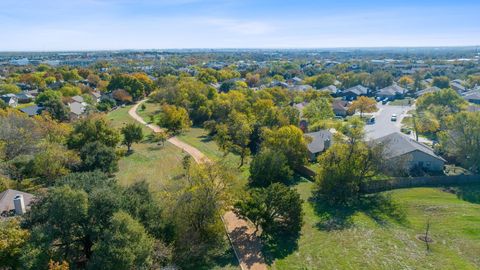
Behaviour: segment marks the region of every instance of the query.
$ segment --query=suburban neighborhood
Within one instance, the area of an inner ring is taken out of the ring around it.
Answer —
[[[1,36],[0,49],[0,270],[154,270],[423,269],[480,269],[480,46],[479,3],[468,1],[306,1],[155,1],[151,0],[39,1],[0,1]]]

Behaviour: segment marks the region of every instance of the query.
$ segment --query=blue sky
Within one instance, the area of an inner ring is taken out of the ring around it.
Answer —
[[[0,0],[0,51],[43,50],[146,49],[180,48],[304,48],[414,46],[453,46],[480,45],[480,1],[476,0],[416,0],[393,1],[387,0],[329,0],[308,1],[304,0],[187,0]]]

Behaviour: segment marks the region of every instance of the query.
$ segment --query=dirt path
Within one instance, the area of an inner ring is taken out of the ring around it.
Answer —
[[[260,239],[254,234],[255,228],[245,220],[239,218],[236,214],[231,211],[227,211],[222,218],[229,238],[229,239],[232,244],[235,254],[240,264],[241,270],[264,270],[268,269],[262,254],[262,245]],[[197,163],[211,162],[211,160],[195,147],[181,141],[177,137],[172,137],[167,141],[191,155]],[[136,112],[139,106],[147,100],[145,99],[134,105],[128,112],[131,117],[140,123],[147,126],[155,132],[160,132],[163,130],[159,126],[152,124],[147,124]]]

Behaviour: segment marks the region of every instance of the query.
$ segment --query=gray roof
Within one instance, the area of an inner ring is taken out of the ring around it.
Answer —
[[[15,209],[13,200],[16,195],[23,195],[24,203],[26,208],[28,209],[28,205],[31,203],[35,196],[29,193],[19,191],[11,189],[7,189],[7,190],[1,193],[0,194],[0,213],[6,211],[14,210]]]
[[[19,110],[25,113],[30,116],[34,116],[40,114],[40,113],[43,108],[35,104],[36,105],[30,105],[32,106],[25,107]]]
[[[77,102],[72,102],[74,103],[70,103],[69,106],[71,112],[77,115],[80,115],[84,113],[85,112],[85,108],[84,104]]]
[[[429,87],[417,92],[416,95],[419,96],[429,93],[432,93],[440,91],[441,89],[435,86],[431,87]]]
[[[95,91],[91,92],[91,94],[92,95],[97,98],[100,98],[102,94],[100,93],[102,92],[98,92]]]
[[[310,89],[313,89],[313,87],[309,85],[297,85],[289,87],[289,89],[296,91],[306,91]]]
[[[442,157],[439,156],[434,153],[433,149],[399,132],[395,132],[380,138],[374,140],[373,142],[383,144],[385,148],[384,154],[387,159],[398,157],[416,151],[420,151],[435,158],[445,161]]]
[[[331,143],[333,139],[333,135],[330,131],[326,130],[320,130],[320,131],[304,134],[307,136],[311,137],[312,141],[307,145],[308,151],[314,154],[322,152],[326,149],[325,145],[325,141],[329,140],[331,145]]]
[[[81,96],[76,95],[78,96],[73,96],[71,99],[75,101],[80,103],[84,102],[84,98]]]
[[[406,93],[406,89],[403,88],[398,85],[394,84],[394,85],[389,86],[379,90],[378,94],[385,95],[393,95],[391,96],[398,95],[402,95]]]
[[[480,112],[480,107],[476,106],[469,106],[467,109],[467,111],[472,112]]]
[[[463,94],[464,99],[469,100],[480,100],[480,91],[473,90],[468,92],[467,92]]]
[[[363,95],[367,95],[368,93],[368,88],[365,87],[361,85],[357,85],[357,86],[352,87],[348,89],[344,90],[344,93],[346,93],[350,92],[358,96]]]
[[[325,87],[319,90],[322,91],[328,91],[332,93],[336,93],[338,90],[336,86],[334,85],[330,85],[326,87]]]
[[[335,99],[332,103],[332,108],[335,110],[343,110],[347,111],[348,109],[348,101],[341,100]]]

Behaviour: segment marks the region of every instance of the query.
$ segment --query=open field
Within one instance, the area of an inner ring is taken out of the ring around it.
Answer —
[[[136,123],[140,125],[140,124],[133,119],[129,116],[128,111],[132,106],[126,106],[124,107],[120,107],[110,112],[106,115],[108,120],[112,127],[120,129],[121,128],[127,124],[132,123]],[[152,131],[147,127],[143,125],[141,125],[143,130],[145,135],[152,133]]]
[[[304,206],[305,215],[302,235],[298,242],[298,248],[279,257],[272,265],[272,269],[476,269],[480,268],[480,198],[480,186],[477,190],[476,197],[470,193],[463,194],[470,202],[461,199],[456,195],[432,188],[422,188],[399,190],[390,192],[393,204],[380,200],[358,211],[323,208],[308,202],[314,183],[304,181],[295,186],[305,201]],[[424,233],[427,221],[430,220],[431,227],[430,234],[435,242],[431,246],[431,252],[426,252],[426,244],[416,239],[417,235]]]
[[[181,150],[166,141],[165,146],[160,146],[155,143],[147,143],[135,144],[133,147],[134,153],[124,157],[119,160],[119,171],[117,174],[117,178],[121,184],[128,185],[142,180],[146,180],[154,190],[161,190],[172,184],[175,180],[175,178],[181,176],[182,172],[181,162],[184,155]]]
[[[145,122],[150,123],[152,122],[152,115],[154,118],[153,117],[154,122],[157,122],[158,120],[158,116],[160,111],[160,107],[161,107],[159,103],[155,103],[147,101],[142,104],[145,105],[145,110],[143,110],[142,111],[141,106],[137,109],[138,116],[139,115],[143,118]]]

